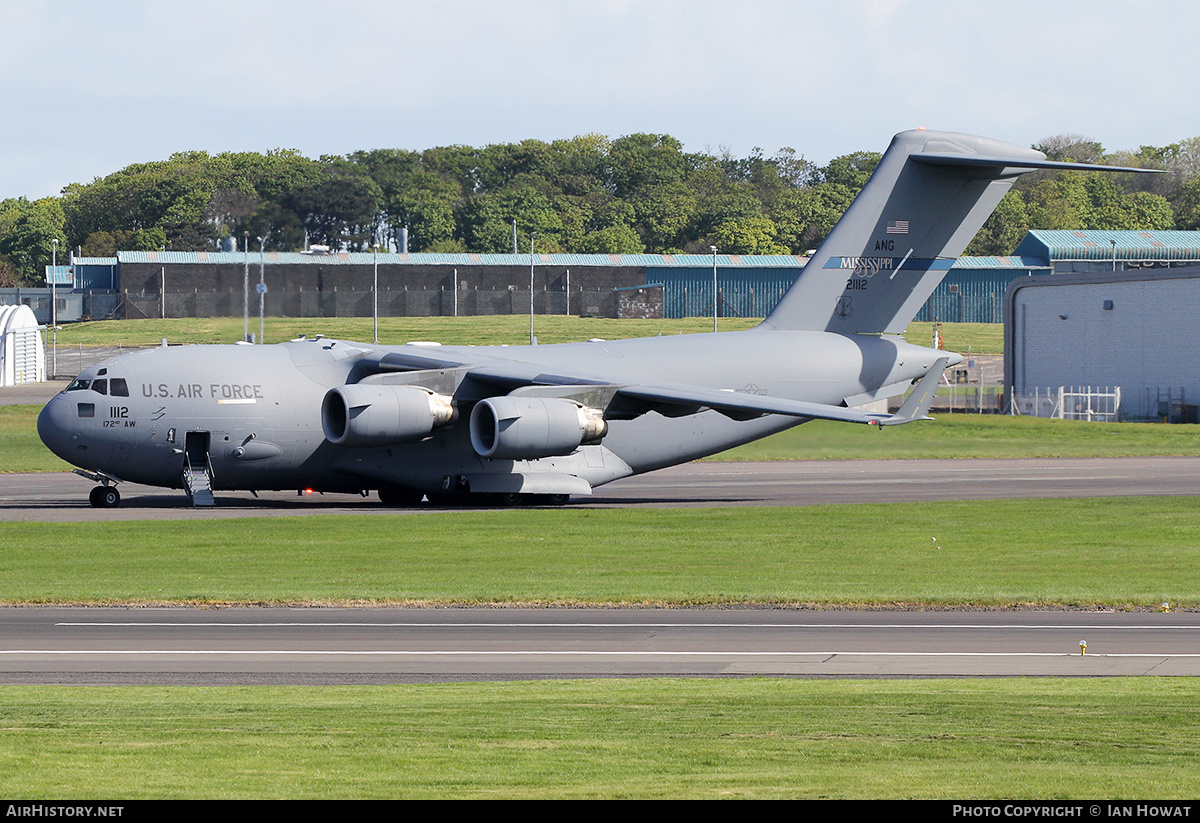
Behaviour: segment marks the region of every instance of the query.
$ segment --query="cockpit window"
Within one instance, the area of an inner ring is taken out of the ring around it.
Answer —
[[[108,393],[108,381],[105,379],[97,379],[92,382],[92,390],[100,394],[105,395]]]
[[[111,378],[110,383],[110,393],[114,396],[128,397],[129,393],[126,379],[122,378]]]
[[[81,379],[77,378],[68,386],[67,391],[76,391],[88,389],[91,381],[88,379]]]

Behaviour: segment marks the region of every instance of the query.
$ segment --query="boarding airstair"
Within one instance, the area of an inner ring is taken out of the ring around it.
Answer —
[[[209,458],[209,432],[187,432],[185,436],[185,446],[183,476],[183,485],[192,502],[193,507],[215,507],[215,500],[212,491],[212,474]]]

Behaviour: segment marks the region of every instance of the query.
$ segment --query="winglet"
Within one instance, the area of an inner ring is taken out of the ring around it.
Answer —
[[[909,395],[895,415],[880,420],[879,425],[883,426],[898,425],[919,420],[930,420],[927,414],[933,400],[942,375],[949,363],[950,357],[943,357],[938,359]]]

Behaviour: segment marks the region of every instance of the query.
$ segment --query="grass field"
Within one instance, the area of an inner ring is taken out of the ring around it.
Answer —
[[[1200,527],[1195,498],[1133,498],[835,505],[806,507],[609,510],[579,509],[459,511],[199,521],[130,521],[87,524],[85,539],[76,523],[6,523],[0,603],[104,604],[194,603],[199,604],[623,605],[958,606],[1098,606],[1147,609],[1167,601],[1180,608],[1200,606]]]
[[[844,681],[750,680],[651,680],[449,684],[387,687],[107,688],[0,687],[0,791],[8,798],[102,799],[175,798],[704,798],[967,798],[980,799],[1118,798],[1191,799],[1200,776],[1200,726],[1194,718],[1200,682],[1188,678]]]
[[[154,346],[166,338],[172,343],[232,343],[242,339],[243,323],[240,318],[104,321],[66,324],[58,334],[60,353],[75,346]],[[529,343],[529,323],[528,316],[496,315],[466,318],[439,317],[379,318],[380,340],[386,344],[401,344],[414,340],[430,340],[449,345],[520,345]],[[535,316],[535,334],[541,344],[579,341],[597,337],[607,339],[712,332],[712,319],[688,318],[673,320],[625,320],[556,316]],[[374,335],[372,318],[268,318],[265,323],[265,340],[269,343],[319,333],[340,339],[370,341]],[[1000,354],[1003,349],[1003,328],[1001,324],[962,324],[942,324],[946,349],[963,353]],[[913,323],[905,334],[907,341],[924,346],[931,345],[932,323]],[[719,331],[745,330],[758,324],[759,319],[725,318],[718,320]],[[254,318],[250,330],[257,334],[258,324]]]
[[[734,460],[973,458],[1024,458],[1200,455],[1200,426],[1145,423],[1095,423],[1001,415],[935,414],[935,420],[881,429],[816,420],[774,436],[722,453],[711,460]]]

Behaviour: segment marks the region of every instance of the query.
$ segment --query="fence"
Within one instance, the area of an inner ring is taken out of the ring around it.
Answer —
[[[996,385],[976,386],[956,385],[952,383],[949,387],[944,386],[939,389],[931,406],[931,412],[994,414],[1002,412],[1002,387]],[[903,396],[895,400],[903,400]]]
[[[48,340],[46,346],[46,373],[49,379],[58,379],[74,377],[85,369],[107,359],[136,351],[143,348],[154,348],[142,346],[125,346],[85,347],[80,344],[73,346],[59,346],[56,352],[51,352]]]
[[[501,289],[379,290],[377,298],[379,315],[387,317],[515,315],[529,314],[530,294],[529,289]],[[236,317],[243,313],[243,292],[194,290],[190,292],[144,293],[122,292],[119,314],[125,318]],[[264,314],[270,317],[371,317],[377,296],[370,291],[332,289],[323,291],[275,290],[264,294]],[[540,315],[575,315],[616,317],[617,296],[614,290],[593,291],[572,288],[569,296],[562,290],[537,289],[534,293],[534,312]],[[258,315],[259,295],[251,292],[249,312]]]
[[[1113,422],[1121,418],[1121,387],[1069,387],[1061,386],[1057,388],[1047,388],[1045,392],[1036,387],[1032,393],[1012,394],[1009,410],[1009,414],[1059,419]]]

